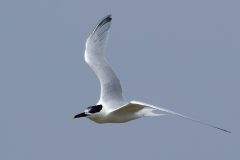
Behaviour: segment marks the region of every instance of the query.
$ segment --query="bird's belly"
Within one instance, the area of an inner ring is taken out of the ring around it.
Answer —
[[[92,117],[90,118],[91,120],[97,123],[123,123],[133,120],[140,118],[139,116],[131,114],[132,115],[128,115],[127,114],[123,115],[116,115],[114,116],[110,115],[106,116],[102,117],[104,116]]]

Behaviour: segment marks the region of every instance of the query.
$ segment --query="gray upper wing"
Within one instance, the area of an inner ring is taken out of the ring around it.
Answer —
[[[116,101],[116,103],[119,102],[123,101],[122,90],[120,82],[113,70],[109,64],[104,54],[108,37],[109,30],[111,25],[111,19],[112,21],[111,15],[108,15],[101,20],[88,38],[86,44],[85,56],[85,60],[87,63],[89,65],[96,75],[100,82],[101,89],[100,102]]]

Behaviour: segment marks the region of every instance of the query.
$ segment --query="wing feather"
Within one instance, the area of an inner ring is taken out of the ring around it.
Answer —
[[[115,102],[110,104],[113,108],[115,103],[116,106],[122,105],[125,101],[122,94],[122,90],[120,82],[113,70],[109,64],[104,54],[108,38],[109,30],[111,26],[111,22],[112,20],[111,15],[108,15],[101,20],[88,38],[86,43],[85,56],[85,60],[86,62],[94,72],[100,82],[101,90],[100,98],[99,103]]]
[[[203,125],[215,128],[225,132],[231,133],[231,132],[225,129],[223,129],[214,125],[203,122],[189,117],[173,111],[160,107],[158,107],[148,104],[141,102],[136,101],[132,101],[129,103],[141,105],[146,107],[161,111],[162,112],[163,112],[179,116],[186,119],[199,123]]]

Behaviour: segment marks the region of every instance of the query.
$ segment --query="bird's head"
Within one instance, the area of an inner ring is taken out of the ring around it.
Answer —
[[[102,110],[102,105],[94,105],[96,106],[91,106],[86,108],[84,111],[84,112],[81,113],[74,116],[74,118],[89,117],[90,117],[98,113]]]

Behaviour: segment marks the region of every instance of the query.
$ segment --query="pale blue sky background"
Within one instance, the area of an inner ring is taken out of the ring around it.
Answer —
[[[120,160],[124,159],[203,160],[214,160],[239,159],[240,133],[239,121],[240,105],[240,29],[239,10],[240,2],[232,0],[203,0],[199,1],[189,0],[133,1],[109,1],[73,0],[66,1],[60,0],[0,0],[0,7],[0,154],[0,160],[42,160],[111,159]],[[134,99],[161,106],[165,106],[169,109],[179,112],[232,131],[233,133],[229,134],[210,128],[173,116],[169,116],[158,118],[146,118],[119,125],[112,124],[100,125],[94,123],[87,119],[72,120],[73,115],[80,112],[86,107],[96,103],[99,95],[99,85],[94,74],[85,63],[83,57],[85,40],[99,19],[110,13],[114,16],[107,51],[108,58],[121,80],[126,97],[130,100]]]

